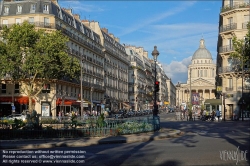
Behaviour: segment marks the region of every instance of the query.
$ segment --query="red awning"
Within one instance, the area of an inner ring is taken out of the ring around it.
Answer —
[[[76,100],[65,99],[62,101],[63,100],[59,98],[58,100],[57,98],[56,105],[80,105],[80,102],[76,102]]]
[[[0,102],[11,102],[9,103],[13,102],[12,99],[14,100],[14,103],[23,104],[28,104],[29,102],[29,97],[27,96],[20,96],[18,97],[12,97],[14,98],[10,97],[0,97]],[[35,103],[35,101],[33,98],[32,103]]]

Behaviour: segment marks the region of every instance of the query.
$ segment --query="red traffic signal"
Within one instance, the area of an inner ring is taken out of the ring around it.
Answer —
[[[159,92],[159,88],[160,82],[158,81],[156,81],[154,87],[155,92]]]

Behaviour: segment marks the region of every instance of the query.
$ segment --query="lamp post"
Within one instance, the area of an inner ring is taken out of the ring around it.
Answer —
[[[90,114],[93,115],[92,112],[93,104],[92,99],[93,95],[92,97],[93,93],[92,95],[93,91],[93,87],[91,87],[90,92],[90,97],[91,95],[90,99],[91,101]]]
[[[81,68],[80,73],[81,71],[80,80],[80,92],[81,90],[80,95],[81,99],[80,97],[81,103],[80,107],[81,111],[81,116],[83,119],[83,84],[82,86],[83,82],[83,69],[82,71],[83,65],[83,55],[81,55],[81,60],[80,65],[81,63]]]
[[[153,116],[154,130],[159,130],[160,128],[160,119],[158,115],[158,107],[156,99],[157,97],[157,92],[155,88],[154,91],[154,103]],[[159,54],[158,49],[157,51],[157,46],[154,46],[154,50],[152,51],[152,55],[154,59],[155,67],[155,80],[154,85],[156,82],[156,78],[157,74],[156,67],[157,58]]]
[[[242,97],[241,95],[242,100],[241,111],[241,115],[242,121],[244,121],[243,114],[243,100],[244,102],[243,97],[244,89],[243,91],[244,87],[243,89],[244,79],[244,58],[243,54],[244,56],[245,43],[242,48]]]

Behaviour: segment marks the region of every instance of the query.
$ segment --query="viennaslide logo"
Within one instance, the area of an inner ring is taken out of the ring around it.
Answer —
[[[230,161],[228,160],[235,161],[237,166],[238,162],[243,161],[247,161],[247,155],[248,151],[247,150],[243,151],[239,149],[239,145],[236,150],[226,150],[220,151],[220,159],[224,161]]]

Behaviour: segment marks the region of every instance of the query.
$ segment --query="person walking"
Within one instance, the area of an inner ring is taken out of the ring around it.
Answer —
[[[211,116],[211,121],[214,121],[215,117],[215,111],[213,109]]]
[[[62,113],[63,112],[59,111],[58,116],[59,122],[61,122],[61,119]]]
[[[216,112],[216,116],[218,120],[219,123],[220,117],[220,112],[217,108]]]

